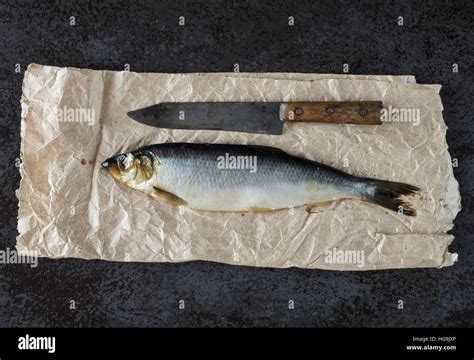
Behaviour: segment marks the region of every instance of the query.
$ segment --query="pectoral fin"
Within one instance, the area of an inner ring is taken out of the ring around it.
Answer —
[[[158,199],[166,202],[172,205],[178,206],[183,205],[187,205],[187,202],[181,198],[167,191],[160,189],[156,187],[153,187],[153,191],[148,194]]]

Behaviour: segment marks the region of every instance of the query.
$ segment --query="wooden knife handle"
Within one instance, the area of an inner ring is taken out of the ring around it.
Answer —
[[[294,122],[314,122],[331,123],[348,124],[371,125],[380,125],[382,122],[380,118],[380,112],[384,104],[380,101],[355,101],[353,102],[298,102],[282,103],[280,106],[280,120]]]

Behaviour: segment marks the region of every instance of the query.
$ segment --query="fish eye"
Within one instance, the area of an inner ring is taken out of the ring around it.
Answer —
[[[121,155],[117,157],[117,163],[120,169],[123,170],[127,171],[130,169],[131,165],[133,162],[133,155],[129,153],[125,155]]]

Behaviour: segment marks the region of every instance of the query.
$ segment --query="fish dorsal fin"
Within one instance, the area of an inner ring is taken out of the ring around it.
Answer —
[[[289,155],[286,152],[278,148],[269,146],[261,145],[246,145],[247,147],[251,147],[257,150],[269,152],[270,151],[278,154],[282,154]]]

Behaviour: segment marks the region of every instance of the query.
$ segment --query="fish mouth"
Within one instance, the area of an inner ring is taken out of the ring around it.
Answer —
[[[107,159],[101,163],[102,168],[105,168],[106,169],[112,166],[112,165],[116,165],[116,162],[114,158],[109,158]]]
[[[123,181],[122,179],[122,175],[121,173],[115,157],[113,157],[107,159],[101,163],[101,169],[109,173],[112,177],[121,182]]]

